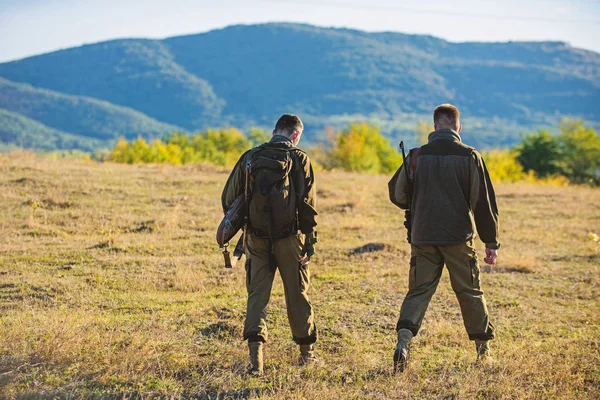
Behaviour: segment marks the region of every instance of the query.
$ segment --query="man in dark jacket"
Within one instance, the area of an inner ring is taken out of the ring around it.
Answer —
[[[317,339],[317,330],[314,321],[313,310],[307,294],[309,283],[309,263],[316,241],[316,191],[312,166],[306,153],[296,147],[303,132],[303,124],[296,115],[285,114],[277,122],[270,141],[243,154],[232,171],[222,192],[222,206],[225,213],[239,195],[245,192],[247,168],[250,175],[249,184],[254,192],[249,199],[249,223],[246,233],[246,283],[248,295],[247,310],[243,336],[248,342],[250,354],[250,374],[263,374],[263,343],[267,341],[266,311],[276,270],[278,267],[283,282],[288,317],[294,341],[300,346],[300,365],[316,361],[313,346]],[[274,185],[260,185],[268,176],[253,176],[253,171],[259,174],[261,162],[268,167],[281,161],[283,166],[289,159],[291,163],[284,174],[286,183],[279,182],[281,191],[274,194],[281,197],[279,204],[269,204],[269,200],[263,199],[264,203],[257,197],[269,190],[278,190]],[[292,218],[289,224],[280,224],[272,222],[291,212]],[[294,205],[291,211],[280,203]],[[301,231],[304,235],[304,242],[300,235]]]
[[[403,371],[407,363],[411,339],[418,333],[427,308],[439,282],[444,264],[448,267],[452,287],[459,301],[465,327],[470,339],[475,341],[478,359],[489,356],[488,340],[494,339],[494,328],[489,319],[485,298],[480,286],[480,272],[477,255],[473,243],[477,232],[486,246],[485,263],[494,264],[498,255],[498,212],[494,190],[488,172],[481,156],[475,149],[462,143],[460,134],[462,127],[458,109],[449,103],[436,107],[434,114],[434,131],[428,136],[428,143],[416,151],[411,151],[405,163],[410,172],[408,180],[402,166],[390,183],[390,200],[403,209],[411,208],[411,254],[409,278],[409,290],[402,305],[396,329],[398,333],[398,342],[394,357],[394,367],[396,371]],[[409,182],[413,189],[412,198],[408,199]]]

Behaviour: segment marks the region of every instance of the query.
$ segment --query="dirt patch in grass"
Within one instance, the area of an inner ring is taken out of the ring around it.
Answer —
[[[51,209],[65,209],[73,207],[75,203],[67,201],[57,201],[50,199],[46,199],[41,201],[41,204],[40,204],[42,208]]]
[[[238,327],[225,321],[219,321],[219,322],[211,324],[203,328],[199,329],[198,333],[202,336],[222,339],[226,338],[239,337],[240,332]]]
[[[118,253],[123,252],[123,249],[114,246],[114,244],[109,241],[103,241],[87,248],[89,250],[96,249],[100,249],[107,250],[111,252]]]
[[[351,202],[347,203],[341,204],[332,207],[331,211],[339,213],[346,213],[351,212],[355,208],[355,204]]]
[[[123,231],[133,233],[150,233],[154,232],[157,227],[155,221],[156,220],[148,220],[142,222],[131,228],[124,228]]]
[[[369,243],[359,247],[350,250],[349,255],[355,255],[368,253],[381,252],[392,252],[396,249],[393,246],[383,243],[374,242],[376,243]]]
[[[11,181],[11,183],[13,183],[25,185],[36,185],[37,182],[33,179],[25,177],[17,179]]]

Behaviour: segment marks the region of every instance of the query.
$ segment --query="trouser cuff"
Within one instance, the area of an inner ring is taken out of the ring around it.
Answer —
[[[414,337],[415,336],[416,336],[419,330],[419,326],[408,320],[399,320],[397,323],[396,328],[396,332],[397,332],[401,329],[406,329],[410,330]]]
[[[262,335],[254,334],[250,334],[248,335],[244,335],[244,340],[246,340],[249,342],[266,342],[266,337],[265,339]]]
[[[493,325],[492,327],[491,323],[490,323],[486,332],[484,333],[473,334],[469,334],[469,339],[472,340],[491,340],[495,337]]]
[[[313,330],[313,333],[309,336],[300,338],[295,336],[293,336],[293,340],[296,344],[301,345],[307,345],[315,343],[317,340],[317,331],[316,326]]]

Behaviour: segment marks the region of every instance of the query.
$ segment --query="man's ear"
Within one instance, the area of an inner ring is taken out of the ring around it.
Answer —
[[[294,133],[291,138],[293,142],[297,143],[299,140],[302,133],[303,132],[298,131],[294,131]]]
[[[457,133],[461,133],[462,129],[462,124],[459,124],[459,126],[457,132]]]

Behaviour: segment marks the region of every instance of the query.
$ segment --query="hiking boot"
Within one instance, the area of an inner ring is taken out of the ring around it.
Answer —
[[[248,342],[249,351],[249,355],[250,365],[248,370],[248,374],[252,375],[259,376],[263,374],[263,342]]]
[[[411,331],[407,329],[400,329],[398,332],[398,343],[394,355],[394,373],[400,372],[404,371],[407,365],[409,357],[410,347],[410,343],[413,337],[413,335]]]
[[[476,349],[477,355],[477,361],[482,361],[489,360],[491,357],[490,353],[489,342],[486,340],[480,340],[476,339],[475,342]]]
[[[299,345],[300,350],[299,363],[300,366],[308,365],[312,365],[318,362],[318,359],[315,353],[313,344],[307,345]]]

